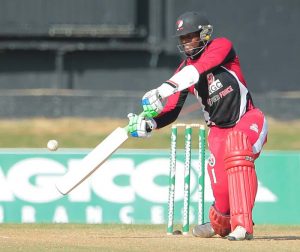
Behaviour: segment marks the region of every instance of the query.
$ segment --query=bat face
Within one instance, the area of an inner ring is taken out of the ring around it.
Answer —
[[[128,139],[127,130],[128,129],[124,128],[118,127],[88,154],[82,160],[79,166],[69,171],[56,183],[56,187],[59,192],[64,195],[68,194],[70,192],[87,178],[97,169]]]

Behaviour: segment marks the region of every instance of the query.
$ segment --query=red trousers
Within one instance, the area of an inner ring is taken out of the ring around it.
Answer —
[[[254,153],[256,158],[258,157],[267,138],[267,124],[265,118],[263,114],[259,109],[255,108],[245,113],[245,114],[236,125],[231,128],[221,128],[214,126],[210,128],[208,135],[208,146],[210,153],[209,161],[207,167],[215,200],[215,206],[218,211],[224,214],[230,214],[228,186],[227,174],[224,167],[224,156],[226,140],[228,132],[235,130],[241,131],[245,133],[248,137],[252,146],[253,153]]]

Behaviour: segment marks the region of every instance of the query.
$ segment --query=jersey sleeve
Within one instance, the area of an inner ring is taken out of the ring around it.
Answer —
[[[209,43],[206,49],[201,56],[192,63],[197,70],[201,74],[214,70],[214,69],[231,61],[235,58],[236,54],[233,48],[232,42],[229,40],[225,38],[216,38]]]
[[[163,110],[157,117],[153,118],[155,121],[157,125],[157,129],[164,127],[174,122],[177,118],[185,102],[189,92],[187,88],[184,90],[176,93],[168,97],[167,99]]]

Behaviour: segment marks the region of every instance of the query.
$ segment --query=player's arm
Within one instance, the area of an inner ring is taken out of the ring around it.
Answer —
[[[148,117],[154,117],[160,114],[163,108],[162,102],[166,98],[172,95],[177,92],[188,88],[192,86],[198,82],[201,74],[214,70],[214,69],[231,61],[236,57],[231,41],[225,38],[219,38],[211,41],[199,59],[194,61],[193,65],[189,65],[184,67],[179,71],[174,74],[170,79],[166,81],[160,86],[156,89],[151,90],[144,95],[142,99],[142,103],[144,112]]]
[[[193,65],[189,65],[184,67],[179,71],[174,74],[170,79],[166,81],[160,86],[156,89],[151,90],[144,95],[142,99],[142,103],[144,114],[148,117],[155,117],[161,113],[164,107],[162,102],[167,98],[176,93],[184,90],[192,86],[198,82],[200,75],[197,69]]]
[[[165,126],[170,124],[176,120],[182,108],[188,94],[188,90],[184,90],[176,93],[168,98],[161,113],[156,117],[152,118],[146,117],[144,113],[140,115],[132,114],[132,113],[128,115],[129,121],[128,128],[128,132],[134,137],[150,137],[152,130],[161,128]]]
[[[185,89],[185,90],[178,92],[171,96],[167,98],[166,102],[162,111],[157,117],[153,118],[155,120],[157,129],[162,128],[172,123],[177,119],[189,93],[188,89]]]

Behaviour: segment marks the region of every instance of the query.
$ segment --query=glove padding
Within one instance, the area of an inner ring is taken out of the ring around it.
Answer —
[[[143,138],[150,137],[151,135],[151,131],[156,128],[156,123],[153,119],[149,118],[145,118],[143,114],[143,116],[131,113],[126,116],[129,118],[128,130],[132,137],[139,137]]]
[[[152,118],[160,114],[163,109],[162,99],[157,89],[153,89],[145,94],[142,99],[143,112],[144,112],[145,117],[150,118]]]

